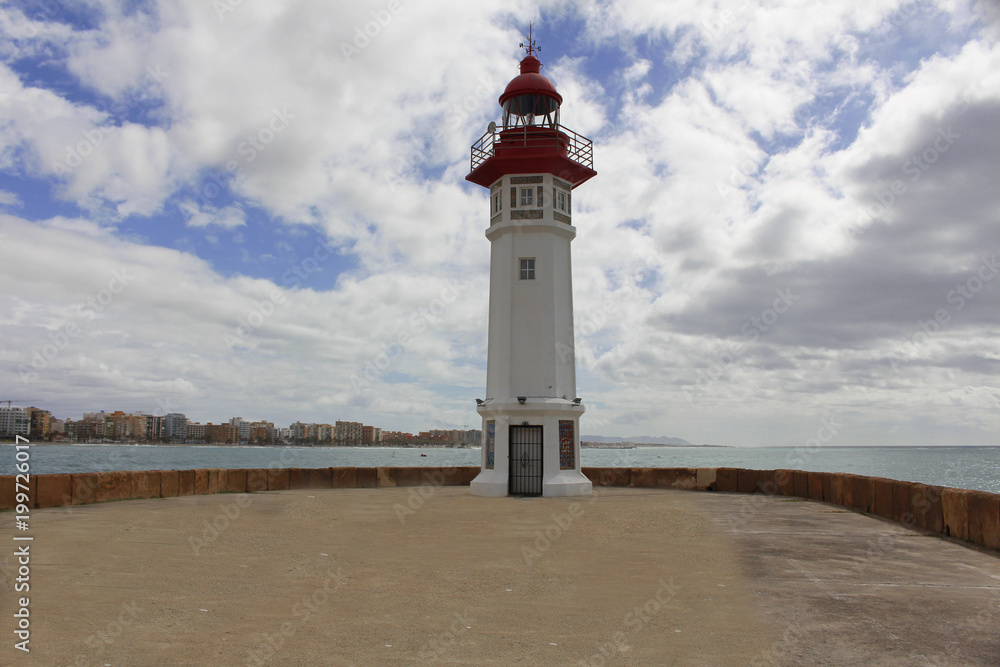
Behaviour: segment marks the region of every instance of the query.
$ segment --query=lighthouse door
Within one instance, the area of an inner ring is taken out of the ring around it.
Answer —
[[[542,426],[510,426],[509,437],[509,474],[508,491],[509,495],[542,496]]]

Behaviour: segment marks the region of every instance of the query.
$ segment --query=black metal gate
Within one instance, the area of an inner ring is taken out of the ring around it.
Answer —
[[[509,495],[534,496],[542,496],[542,426],[510,426],[509,433],[509,476],[508,491]]]

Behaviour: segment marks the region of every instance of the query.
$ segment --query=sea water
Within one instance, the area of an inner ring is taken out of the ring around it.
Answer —
[[[730,467],[760,469],[794,469],[821,472],[842,472],[960,488],[975,489],[1000,493],[1000,447],[843,447],[825,446],[812,448],[644,447],[625,449],[584,448],[581,453],[582,465],[596,467]],[[66,445],[32,444],[30,451],[31,472],[35,474],[136,470],[213,468],[310,468],[344,466],[366,467],[387,466],[480,466],[480,448],[307,447],[185,446],[141,445]],[[14,474],[15,450],[13,445],[0,445],[0,474]]]

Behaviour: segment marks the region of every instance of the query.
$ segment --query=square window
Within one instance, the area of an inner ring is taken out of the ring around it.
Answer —
[[[520,261],[520,280],[535,280],[535,258],[522,258]]]
[[[521,197],[520,204],[522,207],[527,206],[533,206],[533,192],[532,188],[521,188]]]

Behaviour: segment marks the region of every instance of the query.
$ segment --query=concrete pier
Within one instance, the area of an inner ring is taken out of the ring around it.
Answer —
[[[468,488],[428,485],[396,488],[322,488],[171,497],[32,510],[31,657],[13,649],[13,558],[3,559],[1,664],[112,665],[463,664],[830,665],[1000,664],[1000,555],[818,501],[777,495],[689,492],[673,489],[599,487],[587,498],[483,498],[470,496]],[[14,535],[13,514],[0,513],[0,535]]]

